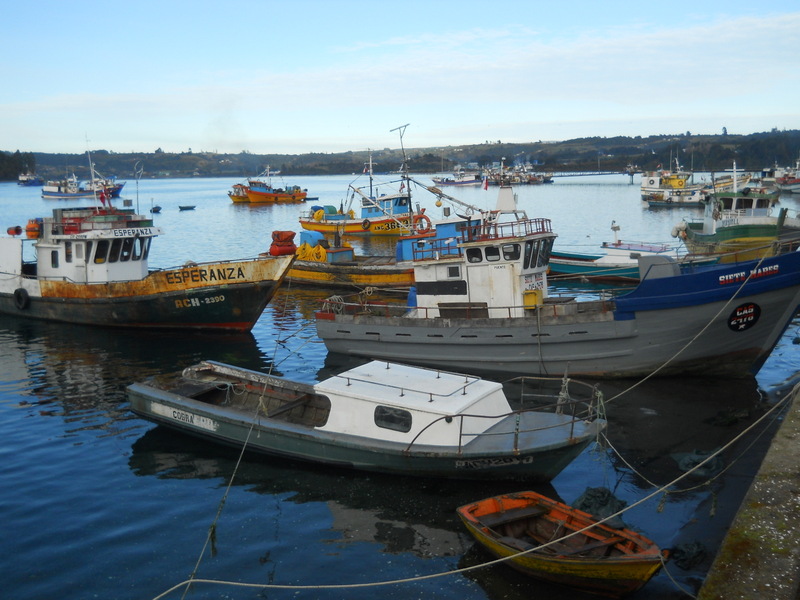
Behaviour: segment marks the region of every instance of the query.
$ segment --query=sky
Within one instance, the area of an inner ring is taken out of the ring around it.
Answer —
[[[800,128],[800,1],[788,0],[766,2],[707,0],[635,3],[630,1],[346,0],[137,0],[133,2],[68,0],[0,0],[0,37],[6,58],[0,64],[0,151],[81,153],[91,149],[118,152],[198,152],[278,154],[330,153],[400,147],[399,127],[407,124],[402,142],[406,148],[432,148],[496,142],[559,141],[582,137],[646,136],[665,134],[744,134]]]

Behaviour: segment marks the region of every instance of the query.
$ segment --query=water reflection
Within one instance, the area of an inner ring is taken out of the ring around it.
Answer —
[[[246,457],[236,472],[233,484],[254,493],[276,497],[295,504],[322,503],[330,514],[330,529],[320,530],[318,542],[340,546],[368,542],[379,544],[382,552],[393,554],[409,553],[422,558],[461,556],[472,543],[455,515],[454,508],[480,497],[506,490],[508,485],[500,483],[410,478],[329,468],[281,458]],[[212,447],[200,440],[156,426],[134,442],[129,462],[131,470],[138,476],[165,479],[208,478],[219,479],[221,486],[233,476],[239,452],[232,449]],[[558,497],[551,485],[539,485],[533,488],[543,494]]]
[[[0,393],[4,502],[9,549],[27,567],[3,581],[8,597],[44,597],[56,585],[65,597],[83,597],[87,588],[97,597],[136,598],[156,596],[193,570],[209,525],[236,464],[238,452],[150,425],[128,413],[124,388],[133,381],[210,359],[314,383],[365,361],[328,353],[314,331],[313,313],[329,292],[284,286],[273,299],[251,334],[235,336],[117,330],[32,322],[0,315]],[[366,582],[448,570],[489,559],[466,535],[453,510],[462,503],[523,488],[520,483],[423,480],[379,475],[245,456],[222,514],[217,555],[203,563],[202,575],[245,581],[280,582]],[[618,454],[601,444],[585,452],[549,485],[533,489],[571,504],[589,487],[605,486],[630,506],[682,472],[674,455],[716,449],[740,433],[799,378],[798,318],[756,378],[737,382],[671,379],[648,382],[608,405],[608,437]],[[256,255],[268,248],[273,229],[297,230],[297,216],[306,206],[246,208],[232,204],[225,194],[233,181],[142,181],[141,205],[146,208],[152,198],[165,209],[156,219],[167,230],[151,257],[153,265],[166,266],[194,260]],[[759,462],[770,431],[751,448],[752,433],[723,455],[725,469],[716,480],[688,479],[677,486],[687,492],[658,496],[626,513],[625,521],[666,548],[702,540],[708,550],[705,561],[684,570],[670,563],[670,573],[690,590],[696,590]],[[625,240],[669,241],[675,213],[641,210],[637,187],[560,182],[518,190],[522,208],[552,219],[561,244],[598,244],[609,239],[607,223],[623,214]],[[378,593],[388,598],[429,597],[464,600],[526,600],[535,595],[551,598],[578,598],[577,593],[537,583],[501,565],[420,584],[383,588]],[[53,207],[33,192],[11,183],[3,187],[8,224],[24,224],[29,217],[48,213]],[[310,179],[303,185],[323,203],[338,204],[350,178]],[[661,572],[636,598],[683,598],[667,575]],[[192,598],[254,597],[254,592],[193,588]],[[478,190],[455,192],[476,205],[493,206],[496,195]],[[384,254],[393,251],[392,242],[355,240],[360,251]],[[375,588],[302,595],[323,598],[375,596]],[[631,382],[599,382],[609,399]],[[296,591],[269,592],[269,598],[298,598]],[[196,204],[198,210],[181,214],[178,204]],[[577,291],[564,283],[562,292],[574,295]]]
[[[379,545],[382,553],[399,554],[408,553],[421,558],[458,557],[460,567],[488,562],[491,558],[474,545],[453,513],[456,506],[488,496],[528,488],[571,504],[587,487],[606,486],[628,506],[684,473],[675,457],[681,453],[713,451],[731,441],[762,415],[767,407],[754,379],[742,381],[649,381],[607,404],[610,448],[601,444],[584,454],[549,486],[528,486],[517,483],[432,480],[397,477],[326,468],[283,459],[245,458],[234,480],[234,486],[296,504],[317,503],[325,505],[331,527],[319,532],[316,542],[341,548],[364,541]],[[686,569],[670,564],[670,575],[687,589],[696,590],[750,481],[746,474],[756,467],[770,436],[763,436],[761,445],[749,446],[757,436],[753,433],[722,456],[726,467],[734,466],[715,477],[685,479],[672,494],[663,494],[623,516],[625,522],[649,536],[664,548],[703,543],[708,552],[704,559]],[[221,487],[233,474],[238,453],[158,427],[150,430],[133,444],[129,466],[138,477],[218,479]],[[523,598],[533,590],[553,598],[585,597],[548,584],[533,582],[501,566],[471,571],[464,575],[484,588],[489,598]],[[637,597],[646,598],[657,589],[659,598],[680,597],[668,575],[661,573]],[[629,382],[598,382],[609,400],[628,387]],[[335,362],[324,367],[338,372],[350,366]]]
[[[209,359],[232,363],[256,370],[269,370],[271,363],[258,346],[252,334],[224,334],[182,333],[178,335],[164,331],[123,330],[51,323],[0,316],[0,360],[4,372],[12,375],[24,387],[19,393],[35,397],[30,402],[49,402],[57,400],[65,413],[76,410],[114,406],[123,399],[124,387],[134,381],[165,371],[179,370],[202,359]]]
[[[637,385],[636,381],[607,381],[599,383],[607,401],[606,408],[609,425],[607,436],[617,452],[647,480],[663,485],[680,476],[683,472],[675,459],[675,454],[697,452],[712,452],[730,442],[762,416],[769,407],[755,377],[737,380],[728,380],[697,378],[679,378],[664,380],[652,380]],[[622,472],[627,472],[631,468],[618,460],[614,466]]]

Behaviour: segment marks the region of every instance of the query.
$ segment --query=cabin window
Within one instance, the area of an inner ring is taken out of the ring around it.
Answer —
[[[110,245],[108,240],[98,240],[96,248],[94,258],[94,264],[101,264],[106,262],[109,249]]]
[[[132,260],[137,261],[141,259],[144,253],[144,240],[138,236],[133,239],[133,249]]]
[[[119,259],[123,262],[126,262],[130,260],[132,252],[133,244],[133,238],[124,238],[123,241],[121,254]]]
[[[466,251],[466,255],[468,262],[473,263],[478,263],[482,261],[482,254],[480,248],[468,248]]]
[[[84,247],[82,243],[76,243],[75,246],[75,258],[80,261],[84,258],[83,251]]]
[[[503,246],[502,247],[502,251],[504,260],[509,261],[517,261],[520,257],[521,252],[519,244],[508,244]]]
[[[531,264],[531,260],[534,252],[534,243],[531,239],[525,243],[525,253],[523,261],[523,268],[529,268]]]
[[[410,431],[412,423],[412,418],[411,413],[405,410],[392,407],[382,406],[376,406],[374,413],[374,418],[375,424],[379,427],[405,433]]]
[[[460,279],[461,275],[461,271],[459,266],[448,266],[447,271],[447,277],[452,279],[453,278]]]
[[[51,267],[55,269],[59,267],[58,250],[54,250],[52,251],[51,252]]]
[[[93,242],[89,241],[88,240],[86,247],[86,251],[85,258],[87,263],[92,255],[93,243]]]
[[[492,262],[496,262],[500,260],[500,251],[498,247],[490,246],[485,248],[485,256],[487,261]]]
[[[537,266],[546,266],[549,262],[550,256],[554,240],[551,238],[540,240],[540,246],[538,255]]]
[[[108,260],[111,263],[118,262],[122,246],[122,239],[117,238],[112,241]]]
[[[526,242],[524,268],[532,268],[544,266],[548,264],[553,242],[553,239],[541,239],[539,240],[533,240]]]
[[[64,246],[65,254],[65,260],[68,264],[73,262],[73,249],[71,241],[66,241]]]

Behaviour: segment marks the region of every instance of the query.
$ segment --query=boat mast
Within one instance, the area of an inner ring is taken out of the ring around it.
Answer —
[[[139,208],[139,181],[143,173],[143,165],[141,161],[136,161],[134,168],[134,172],[136,180],[136,211],[138,215],[140,213]],[[151,210],[152,208],[152,198],[151,200]]]
[[[399,133],[401,150],[403,160],[401,168],[402,172],[401,177],[406,187],[406,194],[409,200],[409,209],[411,208],[410,203],[411,199],[410,178],[408,175],[408,164],[403,142],[403,138],[405,130],[410,124],[406,124],[390,130],[390,132],[398,131]]]
[[[370,192],[369,194],[370,198],[374,198],[373,185],[373,167],[371,150],[368,150],[368,170],[369,182]]]
[[[95,183],[95,172],[94,165],[91,158],[90,152],[87,148],[87,156],[89,164],[90,172],[90,184],[94,200],[95,200],[95,206],[97,209],[98,200],[97,191]]]

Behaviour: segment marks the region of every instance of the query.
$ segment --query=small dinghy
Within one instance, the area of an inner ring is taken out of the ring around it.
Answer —
[[[589,514],[531,491],[526,491],[487,498],[458,508],[457,513],[474,538],[496,557],[509,558],[506,564],[532,577],[612,597],[618,597],[634,592],[646,584],[660,568],[667,556],[652,541],[629,529],[616,529],[600,523]]]

